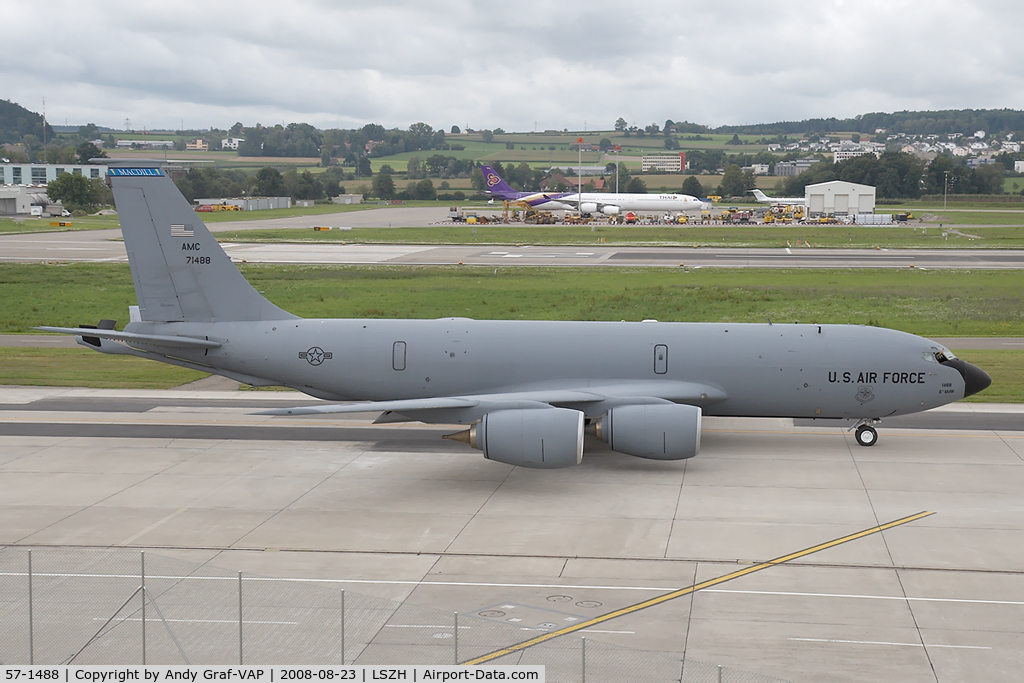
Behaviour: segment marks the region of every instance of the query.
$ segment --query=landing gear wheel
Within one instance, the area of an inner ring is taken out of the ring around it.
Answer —
[[[860,446],[867,447],[873,446],[877,442],[878,436],[877,432],[873,427],[866,425],[862,425],[856,429],[855,436],[857,442]]]

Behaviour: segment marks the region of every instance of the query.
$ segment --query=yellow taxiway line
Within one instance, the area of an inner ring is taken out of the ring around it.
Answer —
[[[578,631],[651,607],[775,566],[912,522],[936,514],[929,511],[923,511],[918,513],[797,551],[705,581],[655,597],[561,629],[543,634],[506,648],[500,649],[466,661],[462,664],[471,665],[482,664],[561,636]]]

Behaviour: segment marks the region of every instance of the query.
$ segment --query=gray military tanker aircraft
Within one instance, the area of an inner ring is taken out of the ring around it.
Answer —
[[[853,419],[858,443],[870,447],[878,439],[874,426],[881,418],[927,410],[968,396],[989,387],[990,377],[934,341],[890,329],[850,325],[627,322],[482,321],[456,317],[433,320],[344,319],[301,319],[277,307],[250,286],[172,182],[156,164],[141,166],[111,166],[109,171],[138,301],[123,332],[110,320],[77,328],[41,327],[36,329],[77,335],[78,343],[103,353],[130,355],[221,375],[255,386],[283,385],[329,401],[363,401],[267,411],[271,415],[380,412],[377,422],[416,421],[468,425],[468,429],[450,436],[481,450],[487,459],[525,467],[554,468],[580,464],[587,431],[617,451],[645,458],[672,460],[689,458],[699,453],[702,415]]]

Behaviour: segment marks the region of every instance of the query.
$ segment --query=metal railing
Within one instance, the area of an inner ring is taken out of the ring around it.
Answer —
[[[8,547],[0,550],[0,663],[15,664],[370,664],[453,664],[494,654],[544,632],[544,626],[516,624],[496,617],[493,611],[459,614],[405,602],[394,601],[342,589],[339,582],[253,576],[150,553],[120,550],[36,549]],[[683,658],[677,654],[631,649],[569,634],[489,660],[490,664],[544,664],[548,681],[605,681],[766,682],[780,680]]]

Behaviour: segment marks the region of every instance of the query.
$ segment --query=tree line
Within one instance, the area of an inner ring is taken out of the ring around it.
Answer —
[[[960,110],[880,112],[868,113],[849,118],[820,118],[751,125],[723,126],[713,129],[714,133],[725,133],[761,135],[801,135],[815,133],[854,132],[874,134],[877,129],[884,129],[890,133],[931,134],[941,135],[956,132],[969,135],[978,130],[1001,135],[1024,132],[1024,111],[1009,109],[964,109]]]
[[[0,99],[0,144],[17,143],[22,142],[25,136],[31,136],[36,141],[41,142],[44,137],[49,141],[56,137],[52,127],[48,124],[44,124],[42,116],[8,100]]]
[[[240,156],[264,157],[320,157],[324,166],[330,165],[332,159],[340,159],[344,165],[357,166],[360,158],[388,156],[410,151],[464,149],[463,145],[446,143],[444,130],[435,130],[426,123],[419,122],[411,125],[408,130],[386,129],[378,124],[367,124],[360,128],[351,130],[331,129],[321,131],[306,123],[295,123],[265,127],[258,123],[251,127],[245,127],[240,123],[236,123],[229,132],[244,139],[238,150]]]
[[[982,164],[971,169],[962,158],[955,158],[948,154],[940,154],[927,164],[917,156],[901,152],[887,152],[877,157],[870,154],[852,158],[839,163],[821,162],[797,176],[786,178],[782,184],[782,192],[787,196],[803,196],[805,187],[810,184],[839,180],[874,186],[879,199],[914,199],[926,194],[942,194],[946,191],[958,194],[1002,194],[1006,167],[1001,163]]]

